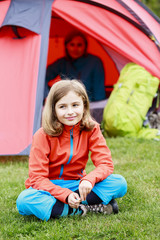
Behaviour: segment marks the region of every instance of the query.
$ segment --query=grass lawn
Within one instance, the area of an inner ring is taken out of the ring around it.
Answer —
[[[17,211],[16,206],[16,199],[19,194],[24,188],[24,182],[28,175],[28,157],[18,157],[12,156],[0,157],[0,240],[6,240],[10,239],[17,240],[27,239],[44,240],[52,239],[59,240],[95,240],[99,239],[116,240],[134,240],[138,239],[153,240],[160,239],[160,200],[159,202],[160,190],[159,186],[160,180],[160,169],[159,165],[160,157],[160,142],[149,140],[123,138],[107,139],[107,143],[112,153],[113,160],[115,167],[114,173],[118,173],[122,175],[126,178],[128,185],[128,192],[123,198],[117,199],[120,211],[118,215],[112,215],[108,216],[100,214],[94,214],[90,213],[85,217],[67,217],[46,222],[37,219],[33,216],[22,217]],[[87,166],[87,171],[90,171],[94,168],[90,160]]]

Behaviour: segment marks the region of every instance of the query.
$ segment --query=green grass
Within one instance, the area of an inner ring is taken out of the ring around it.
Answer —
[[[44,240],[52,239],[59,240],[95,240],[99,239],[116,240],[121,240],[130,239],[135,240],[139,239],[152,240],[160,239],[160,203],[159,199],[160,193],[159,185],[160,181],[160,169],[159,165],[160,157],[160,142],[148,140],[121,138],[111,138],[106,141],[111,150],[115,169],[114,173],[118,173],[122,175],[126,178],[128,185],[128,192],[123,198],[117,199],[120,211],[118,215],[113,215],[107,216],[100,214],[93,214],[89,213],[86,217],[67,217],[46,222],[39,220],[33,216],[22,217],[17,211],[16,206],[16,199],[19,194],[24,188],[24,182],[28,175],[28,157],[17,157],[13,156],[7,157],[0,157],[0,240],[6,240],[10,239],[17,240],[27,239]],[[90,160],[87,166],[87,171],[90,171],[94,168]]]

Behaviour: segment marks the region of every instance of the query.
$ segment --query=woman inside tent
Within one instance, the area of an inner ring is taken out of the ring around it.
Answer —
[[[91,54],[87,53],[87,47],[88,43],[86,38],[84,34],[78,31],[73,31],[66,37],[65,42],[65,57],[59,59],[50,65],[48,66],[46,75],[45,94],[45,98],[48,94],[49,90],[48,82],[60,75],[60,79],[68,78],[71,79],[78,79],[82,81],[86,88],[89,98],[90,102],[100,101],[106,99],[106,96],[104,82],[104,70],[102,62],[98,57]]]

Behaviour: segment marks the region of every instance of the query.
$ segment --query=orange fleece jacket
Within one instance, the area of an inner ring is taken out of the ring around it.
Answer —
[[[89,131],[80,131],[78,124],[73,127],[68,126],[64,126],[63,132],[60,136],[56,137],[52,137],[48,135],[44,132],[43,128],[40,128],[34,135],[30,154],[29,163],[29,177],[25,183],[26,188],[32,187],[38,190],[43,190],[47,191],[56,198],[65,203],[68,196],[72,191],[66,188],[63,188],[57,185],[53,184],[50,180],[60,179],[69,180],[75,180],[79,179],[83,180],[87,180],[91,182],[92,186],[108,177],[113,171],[113,164],[110,151],[107,146],[104,138],[102,134],[98,123],[95,123],[93,130]],[[91,153],[91,159],[95,167],[95,169],[86,175],[85,169],[88,159],[89,150]]]

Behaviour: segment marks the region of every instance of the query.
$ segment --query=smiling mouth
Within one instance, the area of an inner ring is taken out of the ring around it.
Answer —
[[[74,120],[76,118],[74,117],[67,117],[66,119],[70,121]]]

